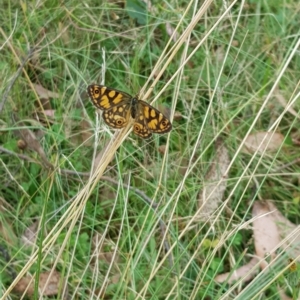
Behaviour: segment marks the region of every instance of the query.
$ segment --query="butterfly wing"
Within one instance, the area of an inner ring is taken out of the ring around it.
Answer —
[[[122,91],[111,88],[101,85],[94,84],[88,86],[87,90],[90,98],[95,106],[103,111],[103,118],[107,125],[116,129],[120,129],[126,126],[130,119],[131,115],[135,120],[133,127],[134,133],[143,138],[149,138],[154,133],[158,133],[160,134],[168,132],[172,129],[172,125],[168,118],[167,118],[159,111],[147,103]]]
[[[128,123],[130,119],[130,103],[123,103],[125,104],[120,104],[106,110],[104,110],[102,116],[106,124],[113,128],[118,129],[124,128]]]
[[[128,124],[130,117],[130,112],[131,100],[132,96],[124,92],[111,88],[101,85],[95,85],[89,85],[87,89],[89,95],[92,101],[95,106],[103,111],[102,116],[106,124],[115,129],[120,129],[124,127]]]
[[[125,103],[130,103],[132,96],[124,92],[111,88],[102,85],[98,85],[94,84],[88,86],[87,91],[89,96],[96,107],[102,110],[108,110],[115,106],[117,106],[121,105]]]
[[[161,134],[169,132],[172,128],[172,125],[168,118],[167,118],[159,111],[152,106],[145,102],[141,100],[138,103],[137,115],[135,119],[135,124],[134,122],[133,129],[134,133],[143,138],[149,138],[153,133],[157,133]]]

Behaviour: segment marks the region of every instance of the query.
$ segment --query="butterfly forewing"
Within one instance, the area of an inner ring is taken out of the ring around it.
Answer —
[[[102,110],[106,110],[123,103],[125,102],[129,102],[132,97],[128,94],[124,92],[116,90],[117,89],[112,89],[102,85],[91,85],[89,86],[88,87],[88,93],[93,102],[95,106]]]

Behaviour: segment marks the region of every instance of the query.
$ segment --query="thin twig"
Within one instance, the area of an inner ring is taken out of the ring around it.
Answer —
[[[4,148],[5,147],[0,146],[0,152],[2,152],[10,155],[15,156],[23,160],[24,160],[34,163],[41,165],[43,164],[37,160],[35,160],[30,157],[26,155],[14,152]]]

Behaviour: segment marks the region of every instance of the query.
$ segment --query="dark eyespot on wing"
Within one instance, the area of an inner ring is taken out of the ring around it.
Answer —
[[[107,125],[108,125],[113,128],[118,129],[124,128],[128,123],[130,119],[130,108],[129,104],[121,104],[123,105],[116,106],[104,111],[102,115],[103,119]]]
[[[124,102],[129,102],[132,97],[132,96],[124,92],[111,88],[101,85],[93,84],[95,85],[89,85],[87,89],[89,97],[90,97],[94,105],[98,108],[102,110],[106,110],[111,108],[112,107],[120,105]]]
[[[149,131],[145,125],[139,122],[135,122],[133,126],[133,130],[135,134],[145,139],[151,137],[152,134],[151,131]]]

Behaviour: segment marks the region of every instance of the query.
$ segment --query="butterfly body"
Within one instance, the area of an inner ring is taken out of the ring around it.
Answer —
[[[118,129],[124,128],[129,122],[130,118],[134,119],[133,129],[134,133],[143,138],[149,138],[154,133],[164,133],[168,132],[172,129],[172,125],[168,118],[167,118],[159,111],[148,103],[130,95],[124,92],[101,85],[89,85],[87,90],[89,95],[95,106],[103,111],[103,118],[107,125],[113,128]]]

